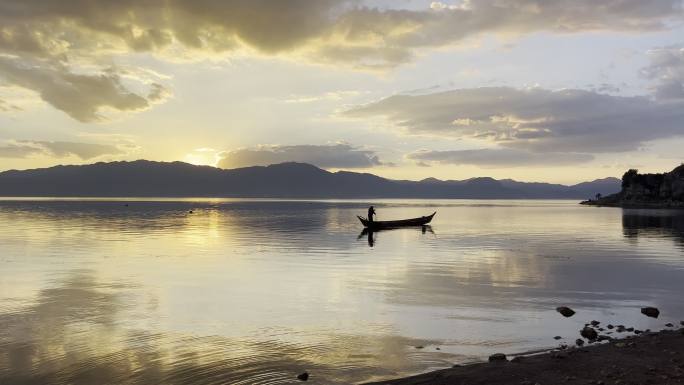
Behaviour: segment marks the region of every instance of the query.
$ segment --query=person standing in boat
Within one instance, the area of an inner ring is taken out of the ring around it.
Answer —
[[[374,221],[373,216],[376,214],[373,206],[370,206],[368,210],[368,220],[369,222],[373,222]]]

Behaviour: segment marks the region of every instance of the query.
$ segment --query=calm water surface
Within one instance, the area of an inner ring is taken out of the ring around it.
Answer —
[[[438,213],[430,229],[404,229],[375,233],[372,239],[361,233],[356,215],[364,215],[369,202],[351,201],[302,202],[218,200],[153,201],[0,200],[0,384],[297,384],[296,375],[307,370],[312,384],[347,384],[406,375],[480,359],[495,352],[514,353],[574,341],[582,324],[593,319],[655,330],[684,317],[684,212],[583,207],[571,201],[373,201],[382,220]],[[642,305],[657,305],[663,313],[657,321],[638,314]],[[572,306],[579,314],[566,320],[553,310],[560,305]]]

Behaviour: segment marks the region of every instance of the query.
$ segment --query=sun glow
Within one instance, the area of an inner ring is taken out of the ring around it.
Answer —
[[[213,149],[207,148],[199,148],[185,155],[183,161],[195,165],[204,165],[209,166],[216,167],[219,159],[218,156],[218,151]]]

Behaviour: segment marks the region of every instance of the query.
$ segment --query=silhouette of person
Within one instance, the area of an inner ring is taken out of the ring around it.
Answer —
[[[373,206],[370,206],[368,210],[368,220],[369,222],[373,222],[373,216],[375,215],[375,211]]]

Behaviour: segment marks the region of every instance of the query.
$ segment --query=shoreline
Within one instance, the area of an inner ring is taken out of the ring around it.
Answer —
[[[605,343],[537,351],[515,354],[509,357],[488,362],[483,362],[461,365],[403,378],[368,383],[364,385],[497,385],[512,384],[521,385],[572,384],[618,385],[639,384],[684,384],[684,328],[645,333],[613,339]]]
[[[591,200],[593,201],[583,201],[579,203],[581,205],[599,207],[626,208],[624,209],[684,209],[684,203],[676,202],[666,202],[662,203],[654,202],[605,202],[597,201]]]

